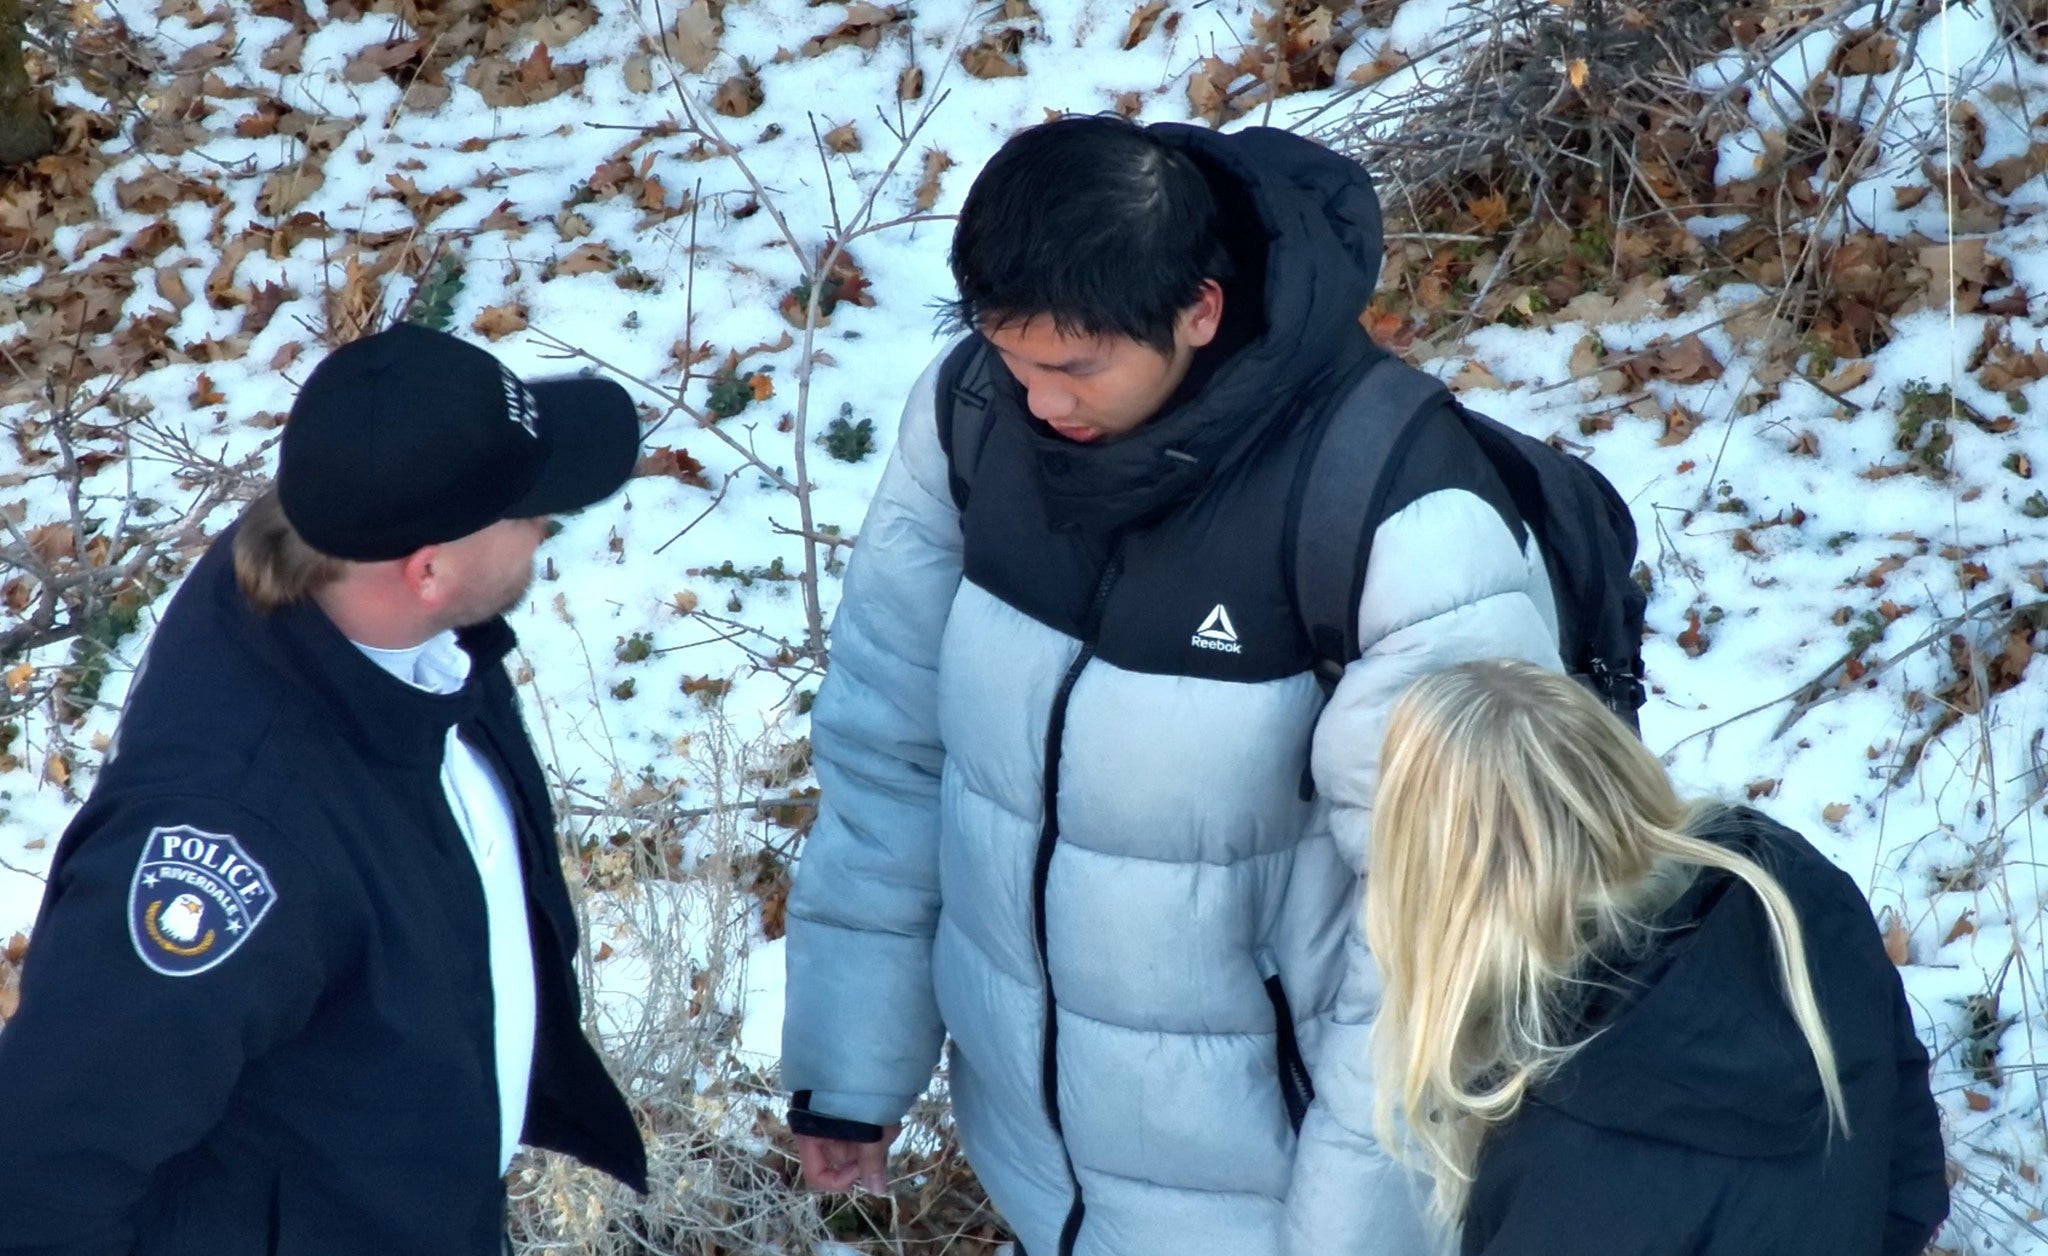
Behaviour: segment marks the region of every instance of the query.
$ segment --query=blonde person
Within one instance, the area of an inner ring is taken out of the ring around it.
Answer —
[[[1947,1213],[1943,1147],[1924,1054],[1900,985],[1858,887],[1802,838],[1753,810],[1681,801],[1657,760],[1587,692],[1570,679],[1520,662],[1462,663],[1417,682],[1394,707],[1384,745],[1366,889],[1367,933],[1386,983],[1373,1043],[1380,1132],[1433,1178],[1435,1209],[1461,1226],[1465,1256],[1897,1256],[1921,1252]]]

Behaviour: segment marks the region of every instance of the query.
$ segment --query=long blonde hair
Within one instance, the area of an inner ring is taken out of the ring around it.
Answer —
[[[317,592],[340,579],[347,569],[344,561],[315,550],[298,533],[285,516],[278,493],[273,487],[250,502],[242,515],[232,551],[238,586],[257,612],[268,615]]]
[[[1720,868],[1741,879],[1760,899],[1769,920],[1787,1004],[1809,1046],[1823,1086],[1833,1128],[1848,1132],[1834,1051],[1815,998],[1800,924],[1779,882],[1743,854],[1693,835],[1707,809],[1680,801],[1659,761],[1581,685],[1565,676],[1518,661],[1461,664],[1419,681],[1394,706],[1386,737],[1373,819],[1365,901],[1368,940],[1383,973],[1383,1002],[1372,1037],[1381,1141],[1434,1178],[1433,1207],[1447,1221],[1462,1219],[1481,1143],[1489,1130],[1515,1115],[1529,1089],[1551,1075],[1584,1043],[1577,997],[1589,964],[1640,955],[1656,938],[1650,918],[1673,901],[1701,868]]]

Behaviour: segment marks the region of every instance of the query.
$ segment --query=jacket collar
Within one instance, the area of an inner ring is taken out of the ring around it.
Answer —
[[[487,673],[500,664],[516,644],[516,635],[501,616],[458,632],[458,643],[472,658],[471,673],[461,689],[445,694],[430,693],[403,682],[366,657],[312,601],[302,601],[267,617],[251,608],[235,580],[232,559],[235,525],[225,529],[193,576],[204,583],[229,639],[241,639],[287,682],[301,688],[324,711],[348,730],[350,740],[370,757],[397,764],[438,767],[445,755],[448,729],[481,713]]]
[[[1378,199],[1368,175],[1358,163],[1286,132],[1257,127],[1225,136],[1182,124],[1155,124],[1150,133],[1187,154],[1214,188],[1238,274],[1224,314],[1249,319],[1243,343],[1208,368],[1207,379],[1142,427],[1111,444],[1073,445],[1030,417],[1022,390],[998,361],[993,372],[1002,409],[1029,426],[1043,499],[1053,526],[1099,533],[1140,521],[1191,498],[1226,469],[1292,430],[1317,399],[1361,357],[1378,353],[1358,322],[1376,286],[1383,246]]]

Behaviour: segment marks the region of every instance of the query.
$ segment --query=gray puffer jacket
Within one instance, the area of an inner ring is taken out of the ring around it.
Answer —
[[[850,565],[812,735],[824,800],[790,899],[783,1081],[814,1114],[879,1125],[897,1121],[927,1085],[949,1034],[951,1092],[962,1143],[989,1194],[1033,1256],[1409,1256],[1433,1250],[1413,1184],[1373,1139],[1368,1036],[1379,993],[1358,904],[1384,715],[1407,682],[1453,661],[1510,655],[1557,666],[1555,611],[1542,561],[1491,471],[1454,421],[1431,425],[1410,452],[1359,581],[1362,650],[1326,702],[1287,584],[1285,518],[1314,388],[1350,353],[1381,257],[1378,205],[1362,169],[1283,132],[1159,128],[1199,162],[1240,228],[1257,329],[1199,388],[1128,438],[1103,446],[1070,446],[1031,417],[1008,374],[961,403],[995,407],[969,492],[934,416],[939,363],[918,383]]]

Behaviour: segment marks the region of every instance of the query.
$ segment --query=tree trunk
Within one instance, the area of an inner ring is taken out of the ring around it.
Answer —
[[[23,52],[25,42],[25,17],[19,0],[0,0],[0,167],[26,162],[50,152],[55,143],[53,129],[38,107],[37,95],[28,78]]]

